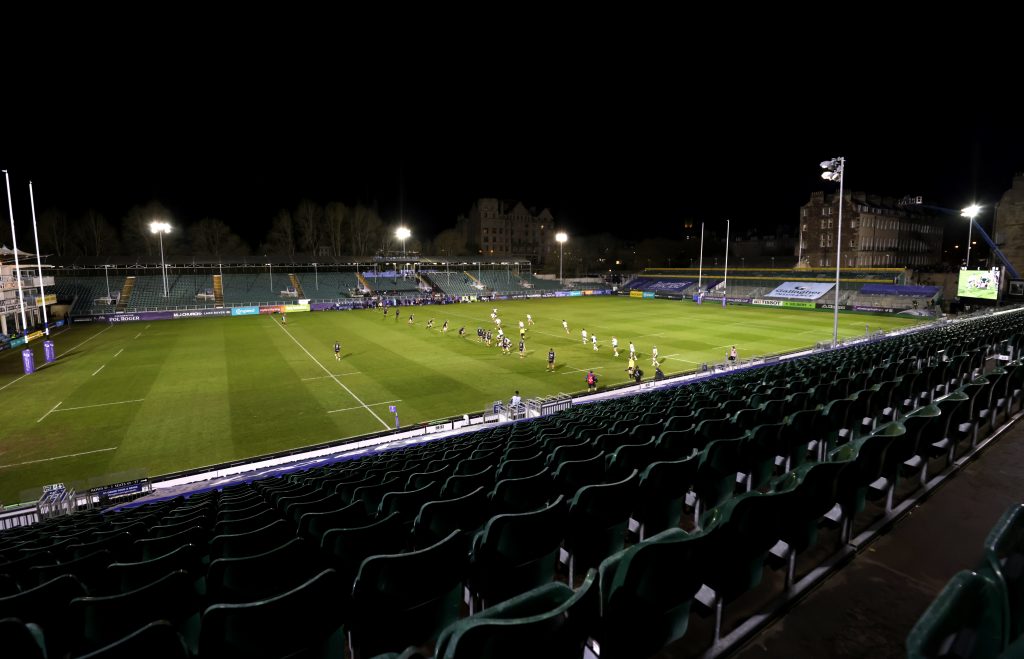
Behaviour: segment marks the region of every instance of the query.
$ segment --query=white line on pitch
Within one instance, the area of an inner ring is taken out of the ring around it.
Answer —
[[[344,384],[335,375],[331,374],[329,370],[294,337],[286,327],[278,323],[271,317],[271,321],[281,329],[296,345],[326,373],[341,387],[351,395],[356,401],[376,418],[389,431],[391,427],[369,407]]]
[[[95,338],[110,329],[115,325],[111,324],[104,329],[91,336],[70,349],[64,354],[69,354],[81,346]]]
[[[124,348],[123,348],[117,352],[114,356],[115,358],[121,354],[123,352]]]
[[[345,376],[350,375],[361,374],[361,372],[349,372],[347,373],[341,373],[322,376],[311,377],[307,378],[302,378],[302,381],[306,381],[322,379],[330,378],[336,376]]]
[[[150,324],[147,324],[144,329],[148,329],[147,330],[150,328]]]
[[[105,364],[103,365],[101,365],[97,370],[92,373],[92,376],[94,376],[102,370],[105,366]]]
[[[402,402],[400,399],[385,401],[366,405],[363,407],[368,407],[377,406],[394,403]],[[327,412],[328,414],[347,411],[356,410],[362,408],[357,406],[358,407],[353,407],[340,409],[336,410],[331,410]]]
[[[0,391],[1,391],[20,380],[27,376],[27,374],[24,374],[13,380],[2,387],[0,387]]]
[[[95,453],[117,450],[118,446],[106,448],[54,457],[42,459],[26,461],[12,464],[0,465],[0,469],[12,467],[16,467],[31,464],[68,458]]]
[[[139,338],[142,334],[142,332],[140,332],[133,338],[135,339]]]
[[[99,407],[132,403],[141,402],[146,399],[134,399],[132,400],[120,401],[108,403],[90,405],[67,408],[63,408],[56,411],[60,412],[64,412],[83,409]]]
[[[59,402],[45,414],[40,418],[37,420],[37,424],[43,420],[57,409],[60,405],[62,401],[60,402]]]
[[[689,360],[679,358],[675,357],[667,356],[663,358],[666,359],[670,359],[674,361],[678,361],[693,364],[698,364],[701,362],[696,362]]]
[[[574,372],[587,372],[591,370],[601,370],[605,367],[593,367],[595,368],[587,369],[582,369],[572,368],[571,371]],[[566,375],[572,373],[568,373],[564,372],[560,374]]]

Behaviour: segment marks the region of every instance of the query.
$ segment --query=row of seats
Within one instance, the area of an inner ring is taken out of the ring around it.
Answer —
[[[942,657],[985,658],[999,657],[1005,659],[1024,657],[1024,542],[1024,505],[1016,504],[1009,508],[989,533],[982,547],[982,557],[976,568],[959,572],[950,580],[914,626],[907,638],[907,656],[911,659],[932,659]]]

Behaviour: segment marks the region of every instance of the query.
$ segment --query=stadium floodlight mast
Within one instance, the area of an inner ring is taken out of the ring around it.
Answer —
[[[702,280],[702,265],[703,257],[704,235],[704,222],[702,222],[701,227],[701,236],[699,254],[699,261],[698,284],[698,296],[701,292]]]
[[[411,235],[411,230],[406,227],[402,226],[397,228],[395,234],[398,239],[402,241],[403,251],[403,257],[406,257],[406,241]]]
[[[35,245],[36,249],[39,291],[43,320],[44,332],[48,337],[49,333],[49,325],[47,315],[45,288],[41,266],[41,252],[39,247],[37,223],[34,202],[34,196],[32,182],[29,180],[29,187]]]
[[[965,269],[969,269],[970,253],[971,247],[973,223],[975,218],[981,211],[981,206],[973,204],[961,210],[961,216],[969,219],[969,230],[965,265]]]
[[[171,233],[171,226],[168,222],[154,221],[150,223],[150,231],[159,236],[159,240],[161,256],[161,262],[163,285],[164,292],[163,296],[168,298],[168,283],[162,243],[162,236],[166,233]]]
[[[22,274],[20,266],[13,213],[8,170],[3,170],[5,177],[12,236],[12,244],[14,253],[16,276],[17,281],[22,321],[22,331],[27,333],[28,327],[24,301],[24,295],[22,285]]]
[[[727,228],[726,231],[726,245],[724,263],[723,295],[722,302],[723,309],[727,306],[727,293],[728,271],[729,246],[730,226],[731,224],[729,219],[726,219]]]
[[[567,232],[561,231],[555,234],[555,240],[559,243],[559,276],[560,286],[564,287],[563,270],[562,263],[563,265],[563,248],[564,244],[568,239]]]
[[[837,255],[835,286],[834,317],[833,337],[832,346],[834,350],[838,345],[838,319],[840,284],[842,214],[843,204],[843,190],[845,162],[844,156],[820,162],[821,168],[825,170],[821,175],[823,179],[834,182],[839,181],[839,199],[838,226],[836,243]]]

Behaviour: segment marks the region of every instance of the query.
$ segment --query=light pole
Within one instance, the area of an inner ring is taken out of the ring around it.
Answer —
[[[168,298],[168,283],[162,243],[162,236],[166,233],[171,233],[171,226],[168,222],[153,221],[150,225],[151,232],[157,234],[159,238],[161,257],[161,263],[164,293],[163,296]]]
[[[564,287],[563,270],[563,247],[568,238],[567,234],[564,231],[556,233],[555,239],[559,244],[559,274],[560,286]]]
[[[725,220],[727,224],[726,237],[726,245],[724,263],[723,295],[722,302],[723,309],[727,306],[727,287],[729,247],[730,225],[730,219]]]
[[[317,266],[318,264],[314,262],[312,265],[314,266],[315,282],[315,286],[317,291],[319,290],[318,287],[318,273]]]
[[[843,190],[845,162],[845,157],[839,157],[819,163],[824,170],[821,175],[824,180],[833,181],[839,181],[839,200],[838,225],[836,245],[837,257],[835,285],[834,322],[832,348],[836,348],[838,344],[838,319],[840,284],[841,241],[843,198]]]
[[[698,294],[702,293],[701,292],[702,280],[702,266],[703,256],[704,234],[704,224],[702,221],[701,228],[701,238],[699,252],[699,261],[698,284]]]
[[[981,212],[981,207],[975,203],[961,210],[961,216],[969,218],[969,231],[965,265],[965,269],[969,269],[970,254],[972,237],[972,231],[974,219]]]
[[[396,231],[395,235],[398,239],[402,241],[403,249],[403,257],[407,256],[406,255],[406,239],[410,237],[411,233],[410,229],[403,227],[399,227]]]
[[[111,266],[104,264],[105,275],[107,296],[108,303],[111,301],[109,285],[109,279],[108,268]]]
[[[273,263],[269,262],[267,264],[269,273],[270,283],[270,290],[273,294],[273,289],[274,289],[272,281],[272,264]]]

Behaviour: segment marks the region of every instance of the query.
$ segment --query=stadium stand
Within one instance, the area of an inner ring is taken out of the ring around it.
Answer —
[[[318,273],[301,273],[296,275],[300,281],[303,290],[310,299],[331,299],[341,297],[356,297],[360,295],[360,285],[355,272],[340,272],[322,271]]]
[[[468,276],[462,272],[425,272],[424,275],[428,281],[441,290],[444,294],[452,296],[476,296],[482,293],[481,289],[475,287],[472,280]]]
[[[344,633],[355,659],[435,645],[439,656],[509,657],[495,642],[510,635],[536,649],[564,647],[564,656],[579,656],[588,638],[605,657],[644,657],[686,636],[693,610],[712,612],[714,650],[741,620],[731,614],[774,568],[784,570],[786,592],[876,524],[888,520],[898,502],[934,479],[1022,406],[1024,312],[1014,311],[945,325],[639,395],[577,406],[530,422],[508,424],[118,511],[80,513],[0,532],[0,617],[18,619],[0,631],[27,644],[23,622],[38,628],[48,656],[92,652],[130,640],[158,620],[171,625],[156,642],[166,654],[186,648],[202,657],[336,656]],[[923,646],[965,628],[979,647],[998,651],[1010,642],[1006,611],[1017,602],[1019,511],[992,540],[979,576],[962,577],[952,591],[966,601],[942,606],[922,620],[936,630],[911,634]],[[828,552],[818,526],[834,521],[839,542]],[[1013,579],[1011,602],[999,594],[998,579]],[[473,613],[460,619],[463,588],[468,590]]]
[[[361,273],[374,294],[398,293],[415,293],[420,290],[418,281],[414,276],[403,277],[400,273],[393,271],[386,271],[380,272],[366,271]]]
[[[145,275],[136,277],[135,283],[125,307],[129,311],[184,306],[213,306],[213,300],[205,295],[212,295],[213,282],[210,275],[168,274],[168,296],[163,296],[163,278],[159,275]],[[200,294],[204,295],[203,299],[199,298]]]
[[[125,278],[121,276],[114,276],[110,278],[111,303],[102,302],[107,297],[107,284],[104,277],[92,277],[62,276],[58,275],[54,281],[54,290],[59,300],[72,302],[72,314],[109,313],[113,310]]]

